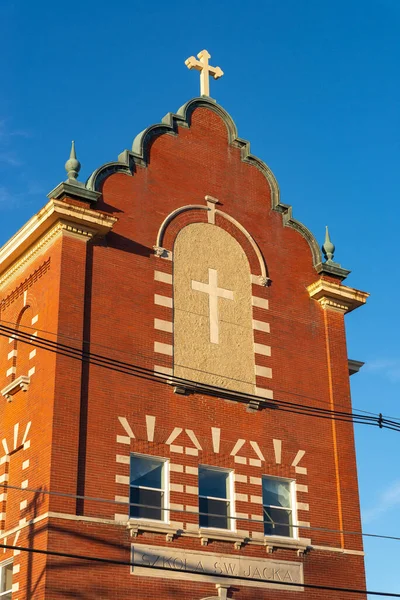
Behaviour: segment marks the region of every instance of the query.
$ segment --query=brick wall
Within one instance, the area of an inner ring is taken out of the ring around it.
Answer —
[[[105,503],[10,490],[3,511],[6,515],[3,532],[19,526],[21,518],[48,514],[37,533],[25,525],[18,542],[55,550],[128,561],[131,543],[273,560],[302,562],[305,582],[359,588],[365,586],[361,538],[306,527],[360,531],[353,431],[349,424],[300,415],[270,407],[250,413],[245,405],[198,393],[181,396],[164,380],[141,378],[38,350],[32,360],[27,349],[22,353],[21,370],[35,367],[28,392],[19,392],[9,404],[2,400],[0,416],[5,438],[13,444],[15,423],[19,423],[18,441],[30,421],[30,448],[19,450],[1,465],[17,486],[27,478],[31,487],[110,500]],[[229,144],[226,124],[215,112],[202,106],[192,113],[190,128],[180,127],[177,135],[168,134],[152,138],[148,167],[138,166],[132,177],[117,173],[106,178],[96,209],[119,217],[108,237],[88,243],[76,237],[61,235],[2,290],[1,319],[14,323],[31,298],[24,325],[56,333],[66,343],[152,370],[156,364],[170,368],[168,358],[154,354],[154,342],[171,343],[171,333],[154,330],[154,318],[172,320],[172,309],[154,304],[154,294],[173,295],[173,287],[154,279],[155,269],[173,275],[173,262],[155,256],[153,249],[161,222],[175,209],[188,204],[205,205],[206,194],[218,198],[218,207],[239,222],[254,238],[267,264],[271,285],[265,288],[253,284],[253,294],[269,300],[269,311],[254,307],[253,319],[269,322],[270,332],[255,331],[255,342],[272,346],[271,357],[260,357],[260,365],[272,368],[273,378],[267,382],[279,407],[279,400],[311,406],[347,410],[351,409],[343,314],[326,310],[309,297],[306,287],[318,279],[308,243],[296,230],[283,226],[281,214],[271,209],[271,189],[261,170],[242,161],[240,148]],[[299,557],[295,550],[279,549],[269,555],[262,543],[235,547],[233,541],[210,540],[207,546],[201,546],[195,511],[198,502],[196,469],[201,463],[235,470],[237,529],[262,538],[262,525],[245,519],[262,519],[260,476],[268,474],[296,479],[300,536],[319,548]],[[119,598],[177,597],[188,600],[217,595],[215,584],[179,580],[132,576],[128,566],[108,566],[70,559],[34,557],[31,562],[29,580],[25,555],[18,576],[22,586],[14,598]],[[141,532],[133,541],[126,527],[128,508],[114,499],[128,497],[129,452],[167,457],[174,466],[170,475],[171,520],[191,534],[166,542],[165,533]],[[186,224],[206,221],[206,211],[195,210],[182,213],[165,229],[164,246],[172,251],[176,236]],[[258,589],[236,584],[229,591],[229,597],[246,600],[254,597],[289,600],[295,591]],[[242,244],[253,273],[258,265],[249,241],[234,225],[217,216],[216,222]],[[0,337],[0,384],[3,388],[16,373],[5,374],[15,357],[7,358],[14,343]],[[304,598],[342,599],[338,592],[302,591]],[[21,468],[27,452],[30,461],[26,477]],[[172,443],[167,443],[176,427],[183,430]],[[219,445],[213,439],[213,430],[219,430]],[[22,517],[19,502],[28,501]],[[27,298],[23,293],[30,277]],[[39,577],[46,564],[45,579]]]

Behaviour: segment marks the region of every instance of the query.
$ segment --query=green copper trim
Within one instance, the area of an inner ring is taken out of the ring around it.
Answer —
[[[206,96],[202,96],[189,101],[180,108],[176,114],[170,112],[163,118],[161,123],[150,126],[136,136],[133,142],[131,151],[125,150],[118,157],[118,161],[105,164],[92,173],[86,183],[87,190],[99,191],[104,180],[113,173],[120,172],[132,176],[138,166],[144,167],[148,166],[151,143],[153,139],[163,134],[177,135],[179,127],[190,127],[192,114],[197,107],[204,107],[218,114],[225,123],[228,133],[229,143],[240,149],[242,161],[255,167],[262,172],[269,184],[271,192],[271,206],[273,210],[281,213],[284,226],[292,228],[305,238],[310,247],[315,268],[320,267],[320,272],[325,270],[322,264],[322,254],[318,243],[311,231],[300,222],[293,218],[291,206],[280,202],[280,196],[278,184],[271,170],[262,160],[251,154],[249,142],[239,137],[236,126],[231,116],[213,99]],[[331,273],[343,278],[349,273],[339,267]]]

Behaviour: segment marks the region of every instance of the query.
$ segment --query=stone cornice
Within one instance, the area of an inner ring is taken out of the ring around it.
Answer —
[[[111,230],[117,219],[113,217],[88,208],[84,208],[70,204],[66,202],[52,199],[15,234],[0,250],[0,286],[37,254],[58,234],[64,231],[73,235],[82,236],[87,239],[97,236],[102,236]]]
[[[369,293],[365,292],[337,283],[335,283],[321,279],[307,287],[310,297],[319,302],[323,309],[329,309],[338,311],[344,313],[350,312],[366,303]]]

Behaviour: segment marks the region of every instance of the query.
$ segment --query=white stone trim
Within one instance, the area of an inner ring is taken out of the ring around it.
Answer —
[[[156,318],[154,320],[154,328],[157,330],[163,331],[169,333],[173,333],[173,322],[164,320]]]
[[[7,358],[9,360],[10,360],[15,357],[17,357],[17,351],[18,350],[14,349],[8,353]]]
[[[239,493],[235,493],[234,496],[235,501],[248,502],[248,494]]]
[[[184,505],[182,504],[170,503],[170,507],[171,511],[175,510],[178,511],[184,511]]]
[[[221,429],[216,427],[211,427],[213,449],[214,453],[219,453],[220,449],[220,437]]]
[[[295,471],[298,475],[299,474],[307,475],[307,468],[303,467],[297,467],[299,466],[295,467]]]
[[[254,343],[254,351],[257,355],[258,354],[266,356],[271,356],[271,346],[263,344],[258,343]]]
[[[262,481],[261,477],[256,477],[250,476],[250,484],[254,485],[261,486],[262,482]]]
[[[238,439],[233,448],[230,454],[231,456],[235,456],[245,443],[245,439]]]
[[[28,468],[30,464],[30,460],[28,459],[24,461],[23,460],[22,466],[22,470],[24,470]]]
[[[251,495],[250,498],[250,502],[253,503],[262,505],[263,503],[263,501],[262,496],[255,495]]]
[[[155,294],[154,297],[154,302],[156,305],[163,306],[169,308],[173,308],[173,300],[171,297],[163,296],[164,295]]]
[[[297,521],[297,524],[299,527],[310,528],[310,522],[304,521]]]
[[[172,274],[169,274],[161,271],[155,270],[154,275],[154,280],[157,281],[172,285]]]
[[[297,510],[300,511],[309,511],[309,504],[307,503],[297,502]]]
[[[155,365],[154,368],[154,372],[158,374],[159,373],[165,375],[172,376],[173,374],[173,370],[172,368],[158,365]]]
[[[31,367],[33,368],[29,369],[28,373],[28,377],[31,377],[34,373],[35,375],[35,367]]]
[[[115,495],[115,502],[127,504],[129,504],[129,496],[125,496]]]
[[[243,483],[247,484],[248,480],[248,479],[247,475],[237,474],[239,473],[234,473],[234,481],[239,483]]]
[[[134,433],[126,417],[119,416],[118,419],[121,425],[127,434],[129,438],[130,438],[134,439],[135,437]]]
[[[250,444],[254,451],[257,455],[260,460],[261,461],[265,461],[265,458],[260,448],[258,443],[254,441],[250,441]],[[252,461],[256,460],[254,459],[250,459],[250,465],[257,466],[261,466],[261,462],[253,465]]]
[[[128,476],[115,474],[115,481],[117,484],[128,485],[129,487],[130,481],[130,477]]]
[[[199,491],[197,486],[190,486],[186,485],[185,488],[185,493],[188,494],[198,495],[198,491]]]
[[[116,442],[121,444],[130,445],[131,441],[131,438],[127,436],[116,435]]]
[[[28,483],[29,485],[28,479],[27,479],[21,482],[21,488],[24,489],[28,488]]]
[[[255,394],[258,396],[269,399],[273,399],[273,391],[269,389],[257,387],[255,387]]]
[[[298,451],[291,465],[291,466],[296,467],[305,454],[305,450],[298,450]]]
[[[246,465],[247,463],[247,459],[246,457],[238,456],[234,456],[234,462],[238,464],[241,464]]]
[[[182,484],[170,483],[169,486],[170,491],[172,492],[183,493],[184,491],[184,487]]]
[[[173,356],[173,345],[159,342],[154,342],[154,352],[161,354],[163,354],[169,356]]]
[[[186,474],[193,475],[197,476],[198,474],[198,467],[186,466],[185,465],[185,470]]]
[[[118,455],[117,453],[116,457],[116,461],[117,463],[126,464],[130,464],[130,456],[122,455]]]
[[[170,463],[169,466],[171,472],[176,472],[183,473],[184,471],[184,466],[181,464]]]
[[[266,332],[266,333],[270,333],[270,324],[262,321],[253,319],[252,322],[252,326],[254,330]]]
[[[183,446],[175,445],[170,445],[170,452],[175,453],[183,454]]]
[[[266,299],[256,296],[252,296],[252,306],[255,307],[261,308],[267,310],[269,309],[269,303],[268,299]]]
[[[42,521],[46,519],[56,519],[74,521],[79,521],[109,525],[113,527],[120,526],[113,519],[105,519],[85,516],[81,516],[65,513],[61,513],[50,511],[42,514],[27,522],[27,524],[22,527],[17,526],[10,530],[4,531],[0,534],[0,540],[4,540],[13,534],[16,533],[13,545],[17,544],[18,538],[21,530],[28,526]],[[312,548],[323,551],[362,556],[366,555],[363,551],[339,548],[328,546],[313,545]],[[198,507],[186,505],[186,510],[189,512],[198,512]],[[251,515],[253,519],[258,520],[262,523],[261,515]],[[195,537],[199,538],[199,527],[195,524],[191,524],[196,528],[196,533]],[[252,540],[255,540],[257,532],[252,532]],[[261,533],[263,541],[261,545],[264,545],[264,535]],[[19,554],[21,551],[14,551],[14,555]],[[189,531],[189,524],[187,524],[186,531]],[[190,531],[194,531],[192,527]]]
[[[13,366],[9,368],[8,369],[6,372],[6,377],[12,376],[11,375],[16,373],[16,368],[17,367]]]
[[[29,360],[33,359],[36,355],[37,351],[36,348],[32,350],[29,354]]]
[[[32,318],[31,323],[31,325],[34,325],[38,320],[38,315],[36,315]]]
[[[235,515],[237,519],[242,519],[247,520],[249,517],[248,513],[235,512],[237,513]]]
[[[275,459],[275,463],[277,464],[281,464],[282,454],[282,440],[278,439],[273,439],[273,443]]]
[[[256,376],[258,376],[268,378],[272,378],[272,369],[268,367],[257,365],[255,365],[255,372]]]
[[[305,485],[296,483],[296,492],[307,493],[308,493],[308,485]]]
[[[149,442],[153,442],[154,440],[155,427],[156,417],[151,415],[145,415],[146,425],[147,439]]]

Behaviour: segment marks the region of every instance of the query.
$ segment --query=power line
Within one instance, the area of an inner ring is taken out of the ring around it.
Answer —
[[[121,348],[115,348],[99,342],[78,338],[61,333],[57,333],[47,330],[37,328],[32,326],[24,325],[24,329],[29,329],[36,332],[39,332],[53,336],[56,338],[61,338],[89,346],[96,346],[121,354],[125,354],[131,356],[133,353]],[[327,404],[329,403],[316,397],[285,390],[278,389],[275,391],[282,393],[317,402],[321,404]],[[6,323],[13,326],[12,330],[19,332],[18,326],[17,322],[0,319],[0,322]],[[368,415],[376,416],[376,414],[370,411],[366,411],[362,409],[353,408],[358,412]],[[239,379],[230,377],[226,377],[226,379],[240,383],[247,383],[249,382]],[[386,419],[392,419],[400,423],[400,417],[393,417],[386,415],[382,415]],[[209,372],[207,371],[190,367],[190,369],[199,373],[209,374]],[[349,407],[343,404],[339,404],[335,402],[335,407],[347,409]],[[186,369],[188,365],[177,364],[175,365]],[[151,359],[151,357],[145,354],[145,358]],[[74,346],[68,346],[72,348]]]
[[[214,578],[231,581],[233,579],[245,582],[251,581],[259,584],[263,582],[273,585],[288,586],[295,588],[302,588],[320,590],[333,591],[345,593],[359,594],[385,597],[400,598],[400,593],[381,592],[377,591],[363,590],[351,588],[341,588],[334,586],[327,586],[315,584],[300,583],[269,580],[262,580],[251,577],[246,577],[234,576],[222,574],[206,573]],[[77,554],[46,550],[8,544],[0,544],[0,548],[34,553],[51,556],[56,556],[62,558],[67,558],[97,562],[116,565],[145,568],[171,572],[172,571],[178,573],[182,571],[168,568],[160,565],[158,566],[143,564],[138,564],[130,561]],[[199,575],[198,571],[190,570],[183,571],[188,574]]]
[[[32,488],[10,485],[6,483],[1,484],[4,489],[11,489],[38,494],[52,495],[58,497],[95,502],[106,504],[129,506],[160,510],[164,512],[172,512],[198,516],[203,515],[219,517],[222,515],[182,509],[161,508],[158,506],[154,506],[146,504],[140,504],[122,500],[115,500],[98,497],[87,496],[63,492],[59,492],[42,489]],[[301,529],[306,529],[310,531],[317,531],[374,538],[396,541],[400,541],[400,536],[392,536],[377,534],[365,533],[358,531],[342,530],[320,527],[292,524],[291,527]],[[264,520],[247,517],[247,518],[234,516],[226,518],[235,521],[245,521],[251,523],[263,524]],[[287,526],[287,523],[276,522],[271,519],[269,522],[276,526]]]
[[[400,423],[383,418],[382,414],[371,416],[362,415],[357,413],[340,411],[303,405],[281,400],[268,400],[255,395],[227,390],[213,385],[200,383],[175,376],[171,377],[142,366],[114,359],[95,353],[79,349],[43,338],[39,336],[32,336],[16,329],[0,325],[0,336],[13,338],[38,348],[45,349],[49,351],[111,370],[149,380],[155,382],[173,385],[182,385],[185,389],[195,392],[248,404],[249,403],[256,403],[262,406],[286,412],[336,420],[370,425],[392,430],[400,431]]]

